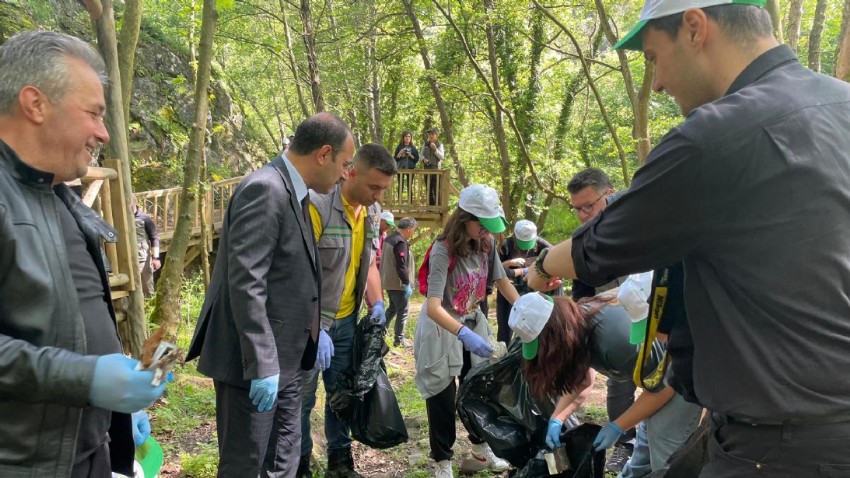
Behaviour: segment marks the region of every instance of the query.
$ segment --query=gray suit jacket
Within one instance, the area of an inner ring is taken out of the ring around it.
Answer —
[[[211,378],[235,386],[250,387],[250,379],[261,378],[280,373],[280,389],[297,377],[300,368],[313,368],[317,345],[310,340],[311,324],[318,324],[318,309],[320,302],[320,269],[311,227],[306,223],[284,161],[278,156],[273,161],[246,177],[234,192],[225,216],[213,275],[187,356],[187,361],[200,356],[198,370]]]

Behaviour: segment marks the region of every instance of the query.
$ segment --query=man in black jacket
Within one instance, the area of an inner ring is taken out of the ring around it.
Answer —
[[[145,412],[135,413],[153,403],[164,392],[165,384],[152,385],[153,372],[133,370],[139,361],[124,356],[119,341],[106,273],[100,252],[100,241],[116,242],[118,233],[85,204],[63,183],[86,175],[89,162],[109,139],[103,120],[105,109],[103,86],[107,79],[104,63],[91,45],[65,34],[41,31],[17,34],[0,47],[0,271],[0,446],[0,477],[111,477],[112,470],[132,476],[133,440],[140,445],[149,429]]]

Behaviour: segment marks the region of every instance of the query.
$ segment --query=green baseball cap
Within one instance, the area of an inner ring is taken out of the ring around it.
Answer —
[[[644,5],[639,22],[618,42],[614,45],[613,49],[622,49],[642,51],[642,37],[641,32],[643,28],[649,21],[671,15],[683,12],[691,8],[704,8],[721,5],[742,4],[751,5],[763,8],[767,0],[647,0]]]
[[[508,224],[504,216],[504,212],[500,202],[498,193],[492,188],[482,184],[472,184],[461,191],[458,203],[458,207],[475,216],[484,227],[490,232],[495,234],[504,232]]]
[[[532,292],[522,296],[516,300],[512,307],[509,317],[508,325],[520,339],[522,343],[522,357],[527,360],[532,360],[537,356],[539,345],[538,336],[546,325],[554,308],[554,301],[551,297],[538,292]]]

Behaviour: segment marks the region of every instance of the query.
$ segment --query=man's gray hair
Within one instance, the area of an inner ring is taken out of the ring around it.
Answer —
[[[7,114],[11,113],[17,101],[20,90],[27,86],[33,86],[39,89],[53,102],[61,100],[70,88],[67,59],[76,58],[91,67],[100,78],[101,83],[105,86],[108,82],[105,63],[99,54],[91,45],[80,39],[66,34],[47,31],[28,31],[16,34],[0,46],[0,114]]]
[[[416,227],[417,223],[415,219],[411,217],[404,217],[398,221],[397,225],[397,229],[404,230]]]

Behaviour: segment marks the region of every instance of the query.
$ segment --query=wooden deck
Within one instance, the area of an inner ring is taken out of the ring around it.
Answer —
[[[403,217],[414,217],[421,229],[441,228],[448,218],[450,192],[457,192],[451,187],[449,170],[400,170],[381,203],[383,209],[392,212],[398,220]],[[153,219],[159,233],[161,251],[166,252],[173,236],[176,225],[182,188],[167,189],[135,193],[139,208]],[[207,207],[203,214],[195,214],[190,246],[198,245],[200,241],[201,220],[213,225],[213,234],[216,239],[220,232],[225,211],[234,190],[244,176],[240,176],[212,183],[211,187],[205,192]],[[429,201],[429,183],[435,181],[435,201]],[[197,254],[188,254],[186,258],[193,258]]]

